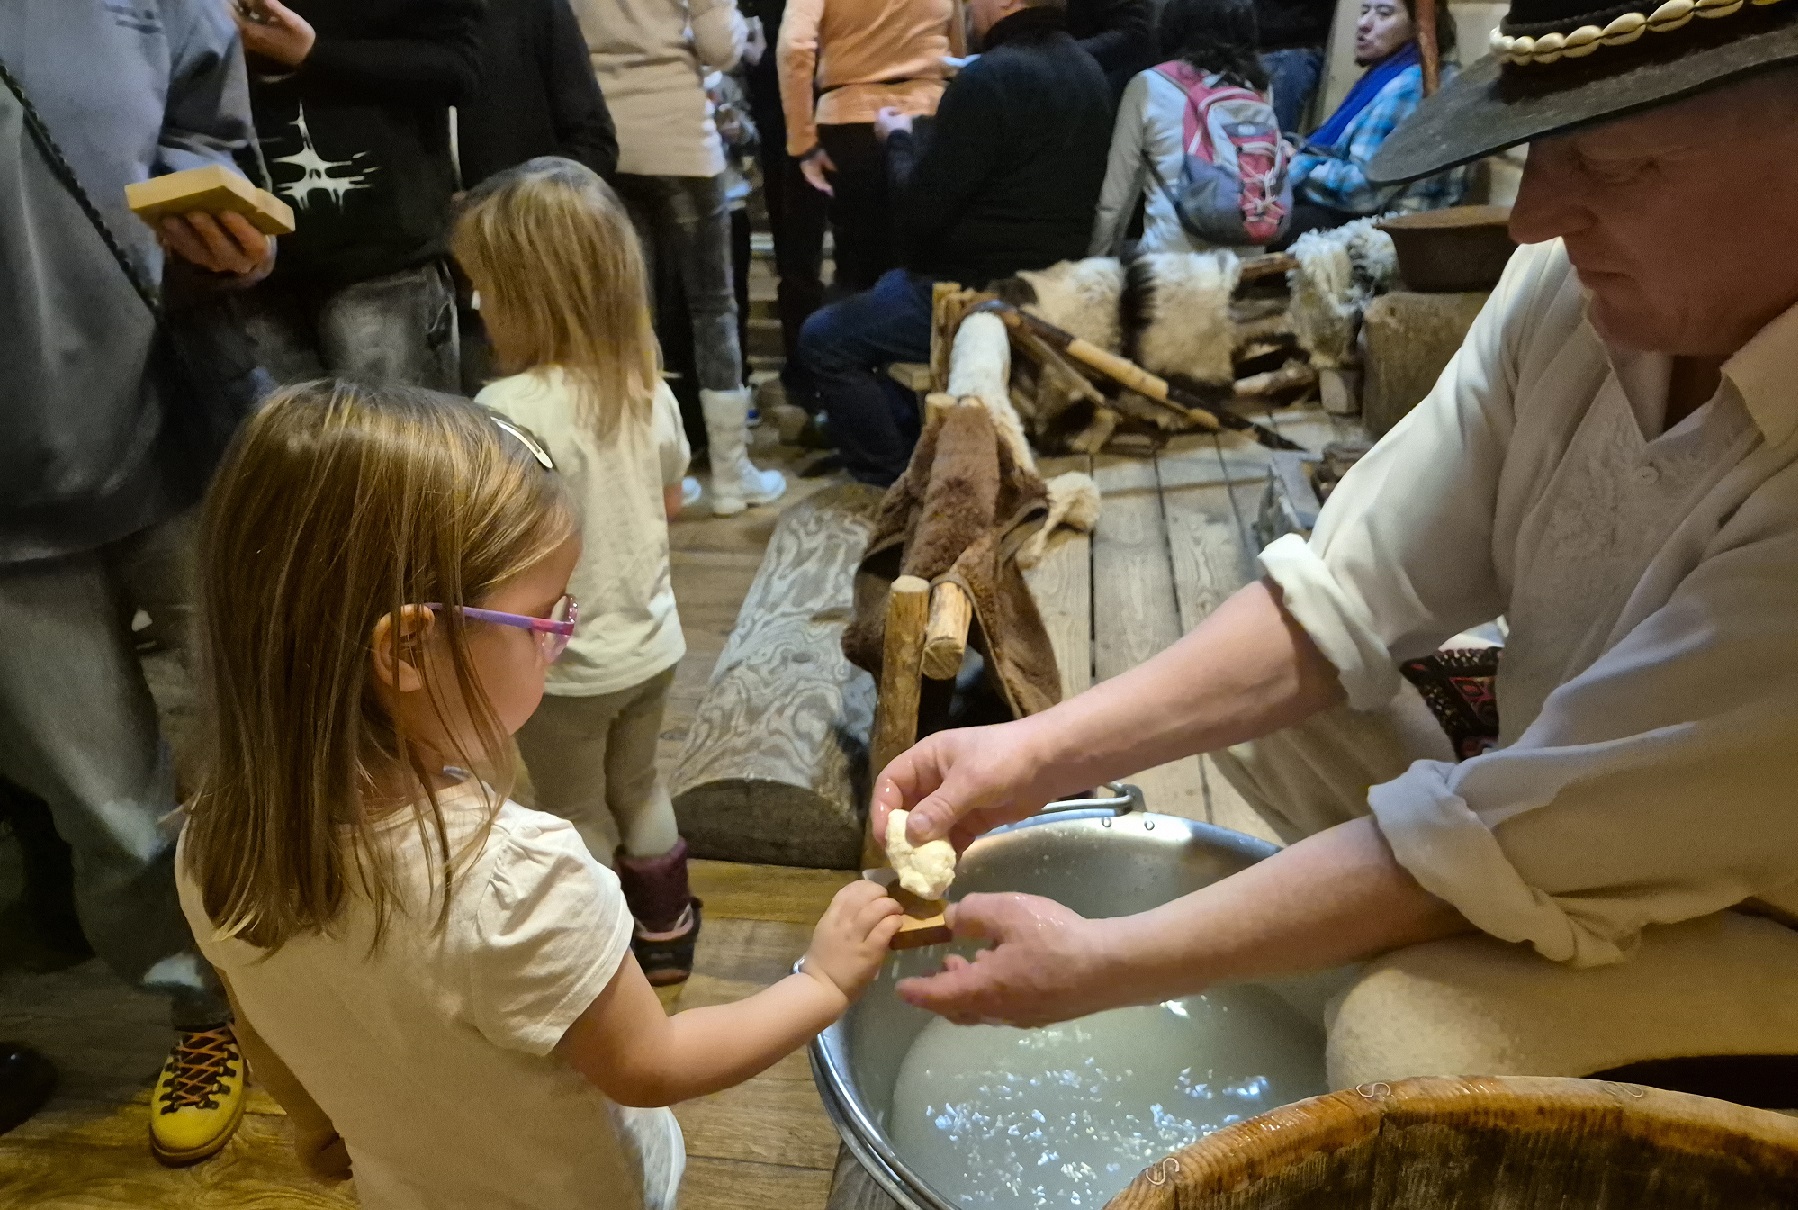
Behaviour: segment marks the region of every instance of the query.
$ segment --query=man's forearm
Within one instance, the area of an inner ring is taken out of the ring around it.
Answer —
[[[1257,582],[1236,593],[1189,635],[1153,659],[1029,720],[1031,743],[1052,794],[1073,791],[1194,754],[1253,739],[1294,724],[1344,699],[1336,672],[1266,584]]]
[[[1148,1003],[1191,994],[1220,983],[1273,978],[1334,968],[1406,946],[1471,931],[1471,927],[1456,909],[1424,890],[1398,862],[1371,817],[1343,824],[1298,843],[1240,873],[1162,907],[1135,916],[1094,922],[1103,931],[1122,1003]]]

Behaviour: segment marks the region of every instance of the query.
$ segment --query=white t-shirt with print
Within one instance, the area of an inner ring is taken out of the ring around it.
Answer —
[[[332,1120],[349,1148],[357,1194],[365,1210],[672,1210],[686,1156],[672,1111],[618,1106],[551,1052],[569,1027],[607,986],[628,951],[633,924],[614,873],[593,860],[572,824],[507,801],[458,879],[445,927],[436,931],[434,850],[405,811],[378,828],[393,857],[403,893],[380,947],[370,953],[374,913],[366,900],[354,897],[330,934],[298,938],[270,954],[239,939],[216,938],[182,854],[177,858],[181,903],[204,955],[227,975],[246,1018]],[[468,782],[440,796],[454,854],[468,847],[492,809],[477,782]]]
[[[551,668],[544,688],[552,695],[589,696],[619,692],[640,685],[678,663],[686,651],[671,583],[669,543],[663,488],[680,482],[691,456],[675,398],[665,384],[658,385],[651,409],[626,416],[604,440],[581,418],[577,396],[560,368],[552,366],[489,383],[476,399],[536,434],[568,483],[582,522],[583,553],[568,586],[579,605],[580,621],[568,649]]]

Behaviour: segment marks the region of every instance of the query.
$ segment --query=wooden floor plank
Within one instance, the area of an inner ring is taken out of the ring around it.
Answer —
[[[681,1210],[805,1210],[824,1206],[829,1196],[831,1171],[693,1156],[689,1159],[680,1199]]]
[[[1103,680],[1133,669],[1177,641],[1183,634],[1159,486],[1153,459],[1095,458],[1094,475],[1105,501],[1093,539],[1094,679]],[[1126,778],[1141,788],[1151,811],[1203,820],[1206,816],[1202,775],[1196,758],[1187,758]]]
[[[762,1076],[724,1091],[675,1106],[689,1156],[746,1161],[831,1172],[841,1142],[833,1126],[819,1111],[819,1098],[811,1082]]]
[[[1038,607],[1058,662],[1063,700],[1085,691],[1093,682],[1092,646],[1093,630],[1092,603],[1092,538],[1088,535],[1065,530],[1053,537],[1040,563],[1025,572],[1025,580]],[[1039,468],[1046,478],[1065,473],[1091,473],[1091,459],[1082,455],[1041,460]]]
[[[690,863],[690,880],[693,894],[705,902],[708,918],[782,922],[810,927],[815,924],[836,893],[844,886],[860,877],[857,871],[832,871],[726,862],[696,860]]]

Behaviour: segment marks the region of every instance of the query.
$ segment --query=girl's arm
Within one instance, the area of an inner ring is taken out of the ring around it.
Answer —
[[[667,519],[671,521],[677,518],[683,507],[683,487],[681,483],[677,482],[663,487],[664,508]]]
[[[567,1031],[555,1050],[563,1059],[614,1101],[635,1107],[665,1106],[731,1087],[765,1070],[839,1018],[878,971],[899,923],[900,906],[874,883],[859,880],[840,891],[819,923],[801,971],[740,1002],[667,1015],[633,957],[628,956],[608,986]]]

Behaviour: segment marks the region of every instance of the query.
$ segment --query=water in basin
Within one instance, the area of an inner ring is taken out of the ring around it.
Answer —
[[[1230,1123],[1325,1091],[1322,1030],[1268,989],[1246,984],[1154,1006],[1114,1010],[1041,1030],[956,1025],[934,1018],[919,1034],[899,1069],[888,1128],[893,1144],[908,1166],[953,1204],[999,1210],[1027,1207],[1101,1207],[1150,1163]]]

